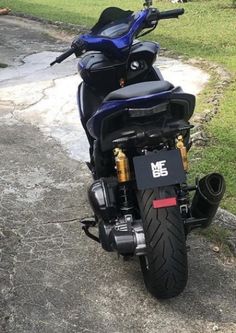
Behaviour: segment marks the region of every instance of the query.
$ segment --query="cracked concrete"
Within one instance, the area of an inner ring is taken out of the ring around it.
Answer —
[[[78,84],[82,81],[77,72],[77,60],[72,57],[60,65],[56,65],[50,69],[49,65],[60,52],[54,52],[67,48],[72,38],[68,38],[67,44],[64,42],[65,36],[61,42],[60,36],[53,31],[52,35],[58,37],[56,44],[50,41],[52,37],[47,38],[45,26],[41,31],[41,26],[37,21],[36,26],[29,36],[29,43],[23,43],[21,53],[17,47],[17,54],[8,55],[8,61],[12,66],[1,70],[0,85],[1,98],[2,104],[14,100],[14,118],[34,125],[40,128],[43,133],[47,136],[52,136],[62,144],[69,153],[70,157],[80,160],[88,160],[88,146],[87,141],[80,123],[76,102],[76,95]],[[209,75],[198,68],[183,63],[177,60],[163,57],[159,57],[157,61],[158,66],[160,67],[165,78],[176,85],[180,85],[188,92],[196,94],[200,92],[206,82],[208,81]],[[27,20],[22,19],[18,19],[20,28],[27,26]],[[17,24],[14,28],[9,30],[14,44],[16,39],[12,36],[15,32],[19,33],[19,29],[15,31]],[[31,45],[32,40],[34,40],[33,48],[30,53],[25,45]],[[43,36],[41,36],[37,39],[34,35],[38,28]],[[11,18],[7,17],[5,23],[11,27]],[[20,36],[24,42],[26,37],[21,30]],[[44,36],[45,42],[41,41]]]
[[[166,301],[158,301],[151,297],[145,289],[137,259],[126,262],[118,260],[115,254],[106,253],[97,245],[83,235],[78,220],[91,214],[86,197],[86,188],[91,179],[84,163],[80,161],[83,157],[70,147],[79,140],[67,135],[70,131],[74,134],[78,128],[73,126],[78,120],[76,112],[72,115],[76,108],[74,96],[79,79],[76,74],[76,61],[72,60],[59,67],[48,69],[48,64],[55,55],[54,51],[66,48],[65,36],[59,37],[58,32],[36,23],[25,20],[7,17],[0,20],[0,62],[6,62],[13,67],[0,70],[0,270],[0,331],[4,333],[77,333],[87,332],[106,333],[184,332],[189,333],[212,332],[217,328],[219,332],[230,333],[236,331],[235,301],[236,297],[236,273],[234,261],[223,261],[219,254],[213,252],[210,243],[194,234],[190,236],[188,242],[191,247],[189,255],[189,280],[186,290],[177,298]],[[228,214],[226,221],[233,229],[235,225],[235,217]],[[35,72],[27,72],[27,60],[33,61]],[[225,222],[225,215],[220,211],[218,223]],[[38,64],[37,53],[42,55],[45,62]],[[54,101],[54,107],[48,105],[49,98]],[[68,88],[64,94],[63,80]],[[70,155],[77,159],[68,159],[68,149]],[[82,131],[78,133],[82,139]]]

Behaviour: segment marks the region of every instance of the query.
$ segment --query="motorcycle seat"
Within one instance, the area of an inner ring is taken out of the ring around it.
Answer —
[[[134,84],[121,88],[110,93],[105,97],[104,101],[119,100],[134,98],[143,96],[156,94],[161,92],[168,91],[174,88],[174,87],[170,82],[166,81],[162,80],[164,81],[150,81]]]

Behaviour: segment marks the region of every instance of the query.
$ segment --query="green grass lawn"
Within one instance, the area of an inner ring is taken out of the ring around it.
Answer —
[[[207,130],[211,138],[210,144],[202,150],[195,149],[193,154],[201,157],[200,161],[193,163],[192,172],[199,175],[214,171],[223,172],[227,182],[227,192],[221,206],[236,214],[236,109],[236,10],[232,5],[232,0],[213,0],[209,1],[197,0],[180,5],[173,4],[166,0],[152,2],[161,10],[184,6],[186,14],[178,20],[161,21],[157,29],[147,37],[160,42],[161,46],[173,51],[174,53],[183,55],[187,57],[202,58],[223,65],[232,75],[233,80],[221,101],[220,112],[208,126]],[[102,9],[108,6],[117,6],[126,9],[136,10],[141,8],[143,1],[134,0],[126,1],[119,0],[113,1],[72,0],[68,1],[62,0],[0,0],[0,7],[8,6],[14,11],[21,12],[56,21],[61,21],[91,26],[96,20]],[[207,108],[207,99],[202,95],[198,104],[197,111]]]

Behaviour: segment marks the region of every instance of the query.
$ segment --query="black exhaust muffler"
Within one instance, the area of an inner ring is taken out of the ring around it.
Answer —
[[[225,192],[226,187],[224,178],[221,174],[213,173],[206,176],[199,180],[197,185],[197,189],[193,198],[191,208],[192,217],[196,218],[205,219],[201,224],[202,228],[208,227],[211,223],[214,217]]]

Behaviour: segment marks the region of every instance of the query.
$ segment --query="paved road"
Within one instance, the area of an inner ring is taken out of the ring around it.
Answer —
[[[91,179],[83,162],[69,158],[68,153],[54,138],[50,131],[41,133],[46,126],[39,127],[39,123],[43,120],[33,122],[22,115],[29,106],[29,99],[34,105],[34,95],[23,86],[19,77],[18,82],[9,80],[1,81],[0,94],[0,241],[0,332],[5,333],[73,333],[91,332],[102,333],[134,333],[212,332],[216,330],[227,333],[236,331],[236,315],[235,311],[236,289],[235,263],[222,261],[220,255],[212,251],[211,244],[195,235],[190,236],[188,243],[192,247],[189,256],[189,280],[185,292],[174,300],[158,301],[148,294],[143,284],[138,261],[123,262],[117,259],[116,255],[103,252],[98,246],[82,234],[78,220],[82,217],[90,214],[86,197],[86,188]],[[20,66],[22,57],[29,53],[49,51],[65,48],[67,44],[60,36],[44,26],[10,17],[0,19],[0,62]],[[24,89],[24,100],[11,98],[6,91],[11,85],[16,90]],[[33,76],[26,76],[32,81]]]

